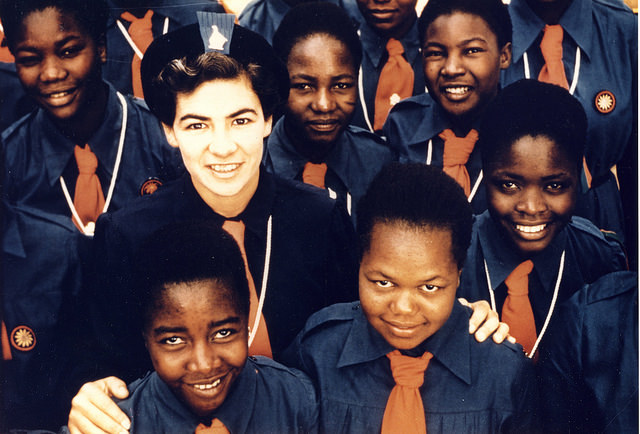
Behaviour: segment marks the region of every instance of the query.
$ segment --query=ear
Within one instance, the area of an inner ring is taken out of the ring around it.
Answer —
[[[103,35],[98,39],[97,44],[97,51],[99,59],[102,64],[106,64],[107,59],[106,36]]]
[[[175,135],[173,128],[173,127],[168,125],[163,122],[161,122],[167,140],[170,145],[171,146],[175,148],[179,148]]]
[[[265,127],[263,137],[264,138],[268,137],[271,133],[272,129],[273,116],[269,116],[265,121]]]
[[[500,69],[506,69],[510,66],[512,59],[512,43],[508,42],[501,48],[500,53]]]

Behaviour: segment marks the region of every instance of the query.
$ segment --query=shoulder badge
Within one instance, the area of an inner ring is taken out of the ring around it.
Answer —
[[[14,328],[11,334],[10,340],[12,346],[16,349],[20,351],[28,351],[32,350],[35,346],[36,342],[36,338],[33,330],[26,326],[21,325]]]
[[[614,109],[616,104],[615,97],[612,92],[607,90],[603,90],[598,93],[595,98],[595,107],[600,113],[605,114],[612,112]]]
[[[153,177],[148,179],[141,185],[140,190],[140,196],[150,195],[154,193],[157,189],[163,185],[162,181],[157,178]]]

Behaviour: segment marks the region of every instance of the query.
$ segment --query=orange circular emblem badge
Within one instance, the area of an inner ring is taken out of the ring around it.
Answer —
[[[16,326],[13,330],[10,337],[11,345],[16,349],[20,351],[28,351],[32,350],[35,346],[36,342],[36,338],[34,332],[29,327],[25,326]]]
[[[156,178],[149,178],[149,179],[145,181],[142,185],[140,189],[140,194],[141,196],[150,195],[154,193],[161,185],[162,187],[162,182],[160,179]]]
[[[603,90],[596,95],[595,100],[595,106],[597,110],[601,113],[605,114],[609,113],[614,110],[616,104],[615,97],[611,91]]]

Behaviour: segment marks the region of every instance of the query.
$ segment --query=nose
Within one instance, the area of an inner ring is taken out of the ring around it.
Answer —
[[[463,74],[464,70],[462,60],[460,56],[450,53],[446,58],[446,59],[441,72],[443,75],[450,76],[454,76]]]
[[[55,56],[45,56],[41,64],[40,77],[41,82],[53,82],[64,79],[67,73],[66,71],[59,61]]]
[[[416,310],[416,305],[414,297],[416,296],[415,290],[409,288],[398,291],[394,300],[391,307],[394,314],[401,315],[407,315],[414,314]]]
[[[543,192],[538,188],[534,187],[530,187],[523,190],[516,205],[517,211],[524,214],[534,216],[546,211],[548,208]]]
[[[229,127],[224,128],[214,128],[209,140],[209,151],[216,156],[222,158],[228,157],[236,151],[238,147],[234,139]]]
[[[314,95],[314,99],[311,106],[314,111],[323,113],[330,112],[335,110],[336,104],[335,97],[329,89],[323,89],[318,90]]]
[[[217,363],[217,356],[212,345],[208,342],[194,342],[188,363],[188,371],[195,372],[202,374],[209,374],[215,367]]]

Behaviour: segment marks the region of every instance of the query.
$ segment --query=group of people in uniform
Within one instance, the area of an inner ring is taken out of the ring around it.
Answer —
[[[633,432],[638,430],[637,258],[637,16],[618,0],[432,0],[417,14],[415,0],[252,0],[236,20],[223,2],[175,0],[0,0],[3,39],[0,60],[2,203],[2,429],[77,432],[570,432]]]

